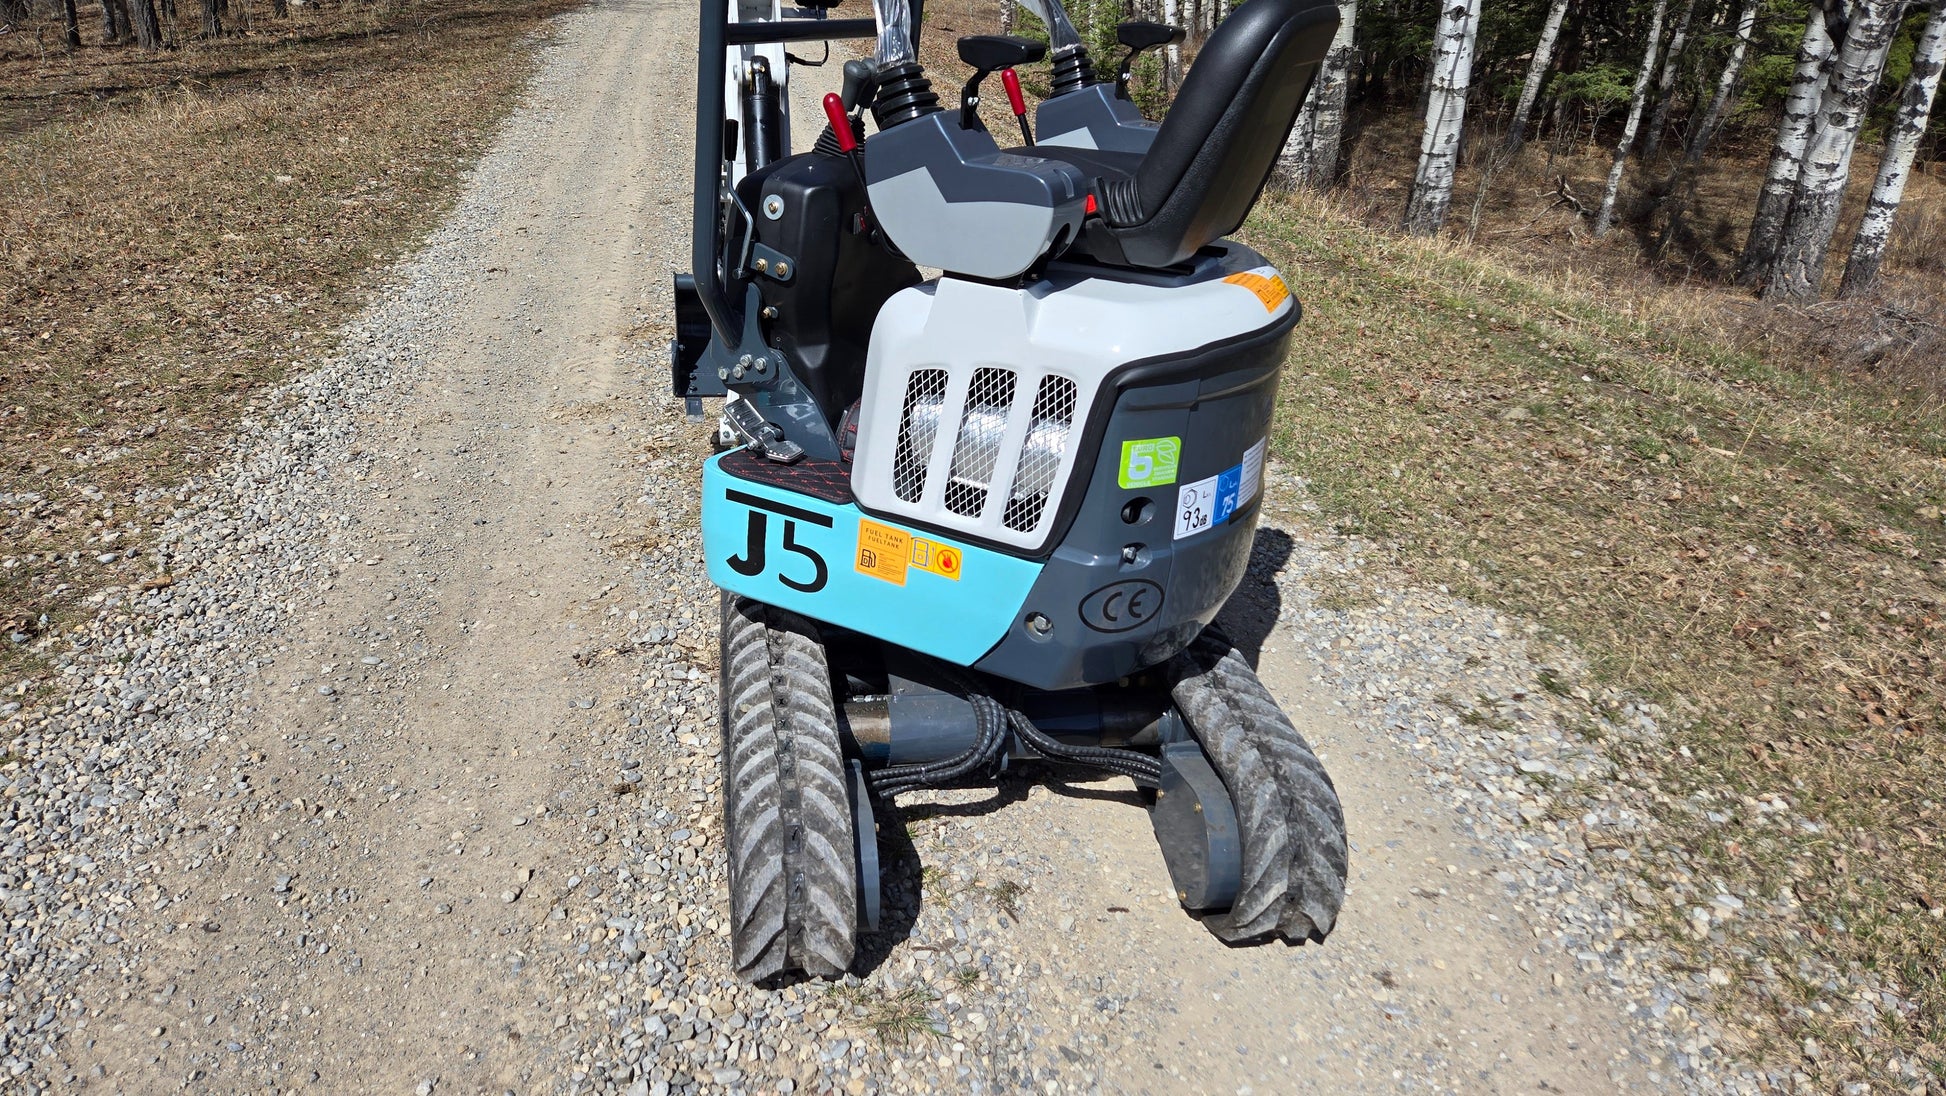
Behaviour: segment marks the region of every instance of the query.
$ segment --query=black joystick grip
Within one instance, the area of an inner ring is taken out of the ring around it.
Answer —
[[[842,70],[843,76],[840,94],[844,108],[848,113],[857,110],[861,105],[869,102],[877,79],[874,67],[869,61],[854,59],[845,63]]]
[[[1004,68],[1014,67],[1041,60],[1047,53],[1047,43],[1019,37],[996,35],[973,35],[959,38],[957,43],[960,60],[981,74]]]
[[[1117,39],[1122,46],[1137,52],[1164,45],[1183,42],[1185,35],[1185,29],[1147,21],[1131,21],[1118,24]]]

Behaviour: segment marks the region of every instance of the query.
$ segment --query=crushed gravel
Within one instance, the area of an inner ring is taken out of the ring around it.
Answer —
[[[1580,1090],[1794,1091],[1802,1081],[1728,1060],[1705,1013],[1723,971],[1681,972],[1654,934],[1671,920],[1710,933],[1757,901],[1698,878],[1645,884],[1631,873],[1648,835],[1646,794],[1613,780],[1616,746],[1652,746],[1668,713],[1613,692],[1588,690],[1573,654],[1525,624],[1391,577],[1375,549],[1307,525],[1301,483],[1272,469],[1268,521],[1242,597],[1277,626],[1258,636],[1272,686],[1287,689],[1341,783],[1405,805],[1394,845],[1423,830],[1454,848],[1394,893],[1383,876],[1355,877],[1345,939],[1300,949],[1215,950],[1154,877],[1129,870],[1145,825],[1121,784],[1026,769],[990,790],[909,796],[887,829],[887,926],[867,943],[863,977],[770,990],[742,986],[729,973],[715,710],[715,600],[694,545],[695,474],[707,437],[660,394],[667,275],[686,243],[686,164],[658,157],[627,182],[656,199],[638,268],[616,277],[647,333],[621,350],[622,393],[593,422],[637,457],[605,469],[562,458],[563,472],[599,478],[612,506],[519,534],[595,540],[611,572],[573,658],[549,671],[561,739],[531,729],[551,780],[544,803],[479,817],[416,883],[370,894],[381,855],[360,817],[414,810],[486,776],[438,757],[397,765],[415,717],[399,696],[497,687],[465,676],[467,623],[436,627],[463,546],[382,518],[377,489],[435,473],[454,485],[446,521],[498,519],[496,438],[520,426],[481,420],[444,465],[397,463],[415,424],[518,400],[520,380],[459,400],[433,356],[467,336],[482,290],[478,258],[520,230],[517,205],[570,99],[633,87],[598,43],[628,32],[686,66],[686,49],[601,3],[564,21],[532,97],[473,175],[454,216],[343,331],[338,350],[251,411],[215,472],[160,491],[177,505],[149,548],[153,586],[104,591],[94,621],[46,643],[57,679],[0,722],[1,1072],[9,1091],[305,1089],[387,1004],[355,916],[382,899],[422,938],[462,951],[529,1006],[461,1039],[429,1021],[400,1085],[419,1092],[543,1090],[600,1093],[1184,1090],[1293,1091],[1329,1076],[1358,1091],[1477,1092],[1516,1034],[1533,1069],[1548,1051],[1589,1062]],[[517,865],[462,855],[494,834],[537,834],[545,851]],[[307,620],[351,605],[356,621],[324,659],[303,645]],[[1454,1015],[1453,999],[1560,1017],[1552,1031],[1511,1032],[1516,1019]],[[342,878],[285,868],[263,850],[294,832]],[[547,326],[545,292],[506,294],[509,327]],[[256,935],[229,981],[197,955],[221,956],[240,934]],[[248,880],[253,912],[190,883]],[[1746,818],[1797,825],[1782,801],[1730,805]],[[1356,869],[1386,861],[1387,841],[1354,831]],[[1248,989],[1244,1000],[1189,999],[1203,976]],[[1449,986],[1439,974],[1477,945],[1476,985]],[[537,606],[557,601],[548,574],[526,575],[518,589]],[[107,1034],[136,1005],[174,1020]],[[1359,938],[1359,917],[1396,919],[1395,935]],[[251,962],[296,973],[257,989]],[[460,924],[495,925],[506,941],[458,936]],[[278,783],[282,758],[316,784]]]

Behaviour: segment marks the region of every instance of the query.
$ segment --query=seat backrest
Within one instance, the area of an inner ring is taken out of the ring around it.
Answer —
[[[1295,121],[1317,67],[1326,54],[1339,22],[1336,0],[1247,0],[1226,17],[1201,49],[1131,184],[1103,196],[1107,225],[1131,264],[1156,268],[1184,261],[1200,248],[1237,229],[1254,204]]]

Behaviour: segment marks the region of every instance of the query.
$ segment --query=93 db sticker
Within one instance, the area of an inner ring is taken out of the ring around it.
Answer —
[[[1227,520],[1255,497],[1260,489],[1266,439],[1251,447],[1239,464],[1217,475],[1181,486],[1175,514],[1174,539],[1179,540],[1205,531]]]

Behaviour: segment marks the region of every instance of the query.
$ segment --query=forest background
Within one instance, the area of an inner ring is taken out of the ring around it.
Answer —
[[[1771,1091],[1946,1093],[1946,810],[1938,793],[1946,575],[1946,116],[1936,106],[1943,5],[1905,0],[1564,0],[1365,3],[1341,3],[1341,32],[1246,237],[1277,263],[1306,305],[1306,333],[1292,359],[1275,456],[1305,482],[1304,514],[1364,548],[1372,564],[1323,594],[1329,612],[1374,612],[1400,583],[1443,587],[1531,622],[1545,687],[1588,707],[1587,733],[1615,765],[1604,782],[1546,788],[1563,820],[1623,802],[1656,818],[1649,835],[1614,845],[1597,824],[1582,832],[1638,939],[1668,948],[1673,984],[1654,1008],[1699,1016],[1684,1055],[1753,1063]],[[169,585],[149,537],[222,456],[231,430],[269,388],[330,349],[338,322],[439,217],[521,87],[547,18],[572,0],[195,0],[0,0],[0,713],[37,703],[68,625],[131,588]],[[1147,17],[1186,28],[1183,42],[1137,59],[1134,96],[1158,115],[1230,7],[1221,0],[1077,1],[1070,10],[1108,69],[1118,22]],[[926,59],[943,87],[956,80],[956,34],[1037,31],[1033,17],[993,0],[934,0],[926,6]],[[1511,734],[1500,697],[1448,697],[1455,717],[1487,734]],[[1653,737],[1601,737],[1631,696],[1663,713]],[[689,87],[660,90],[686,111]]]

